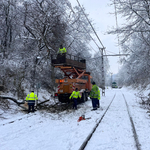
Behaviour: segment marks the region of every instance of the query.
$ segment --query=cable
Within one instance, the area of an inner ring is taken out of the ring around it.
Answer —
[[[96,42],[87,30],[84,25],[81,26],[85,29],[86,32],[86,31],[95,44],[96,44],[96,46],[99,48],[98,44]],[[76,14],[71,6],[68,7],[71,9],[71,10],[74,14]],[[92,48],[95,51],[94,49]],[[82,9],[82,8],[81,8]],[[83,10],[82,11],[83,11]]]
[[[116,23],[116,27],[118,30],[118,21],[117,14],[116,5],[116,1],[114,0],[114,5],[115,13]],[[120,42],[118,32],[117,34],[118,42],[118,47]],[[120,55],[120,46],[119,48],[119,53]],[[119,69],[119,63],[118,65],[118,71]],[[119,55],[119,60],[120,60],[120,56]]]
[[[105,48],[101,41],[94,28],[88,18],[85,13],[78,0],[76,0],[79,6],[83,12],[83,13],[85,16],[87,20],[95,34],[97,38],[102,46],[103,49],[105,49]],[[100,46],[99,49],[101,49]]]
[[[92,47],[90,43],[88,43],[92,49],[96,52],[96,50]]]
[[[116,24],[117,30],[118,28],[118,21],[117,17],[116,4],[115,0],[114,1],[114,6],[115,12]],[[119,39],[119,35],[117,33],[118,42],[118,46],[120,42]],[[119,55],[120,53],[120,47],[119,49]]]
[[[106,52],[113,53],[111,54],[116,54],[116,53],[106,50]]]

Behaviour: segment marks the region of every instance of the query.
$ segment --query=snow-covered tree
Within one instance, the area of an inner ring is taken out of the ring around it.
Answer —
[[[120,76],[125,85],[132,85],[135,87],[141,86],[142,88],[146,88],[146,86],[150,84],[149,79],[150,81],[149,74],[149,62],[150,64],[149,58],[150,40],[149,36],[150,32],[149,33],[150,25],[150,13],[149,9],[150,5],[150,1],[146,0],[131,0],[127,1],[123,0],[113,0],[113,4],[115,4],[117,14],[122,16],[125,20],[124,19],[124,24],[120,26],[120,27],[109,32],[109,33],[113,34],[117,34],[119,36],[120,44],[124,53],[126,53],[130,54],[127,58],[123,58],[122,61],[124,65],[123,66],[120,72]],[[123,76],[121,75],[124,74]]]
[[[25,88],[35,88],[35,85],[39,83],[44,88],[49,89],[53,89],[54,85],[54,72],[56,77],[61,76],[60,71],[54,69],[51,65],[51,54],[56,54],[61,43],[67,49],[67,53],[86,59],[88,71],[92,71],[93,79],[97,79],[99,84],[101,83],[101,59],[95,58],[93,67],[89,62],[91,56],[90,49],[87,44],[91,41],[91,36],[92,30],[82,11],[80,7],[76,6],[73,10],[69,1],[67,0],[24,0],[26,1],[18,0],[8,0],[6,1],[2,0],[0,3],[0,45],[0,59],[1,57],[0,66],[1,70],[0,79],[0,84],[3,84],[5,86],[5,90],[9,89],[8,90],[17,94],[18,92],[18,98],[20,95],[24,97],[23,93]],[[96,69],[96,64],[98,66]]]

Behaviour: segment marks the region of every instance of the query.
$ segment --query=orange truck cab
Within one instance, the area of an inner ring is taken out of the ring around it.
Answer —
[[[91,77],[89,73],[85,73],[80,79],[76,78],[77,79],[71,79],[67,78],[61,79],[56,79],[56,81],[55,81],[58,85],[57,91],[56,95],[57,95],[60,102],[68,102],[69,100],[69,98],[71,94],[77,87],[80,92],[81,98],[81,102],[83,102],[87,100],[88,98],[89,93],[91,89]]]

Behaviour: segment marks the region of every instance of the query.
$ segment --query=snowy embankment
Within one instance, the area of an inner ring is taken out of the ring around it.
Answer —
[[[125,89],[106,89],[106,96],[101,96],[101,107],[104,109],[99,109],[95,111],[91,111],[92,107],[91,101],[89,100],[85,103],[78,106],[78,110],[70,110],[57,114],[48,113],[43,111],[38,111],[34,114],[25,114],[21,117],[20,115],[7,120],[1,120],[0,127],[0,150],[51,150],[78,150],[83,142],[99,120],[105,111],[112,99],[116,92],[116,97],[95,133],[85,149],[90,149],[113,150],[135,150],[135,144],[134,140],[131,126],[125,103],[123,100],[122,93],[124,93],[136,128],[140,144],[141,144],[141,149],[145,150],[149,150],[150,145],[149,142],[150,140],[149,135],[150,131],[149,126],[150,121],[146,112],[137,102],[133,91],[128,91]],[[85,116],[85,118],[91,118],[80,122],[76,122],[83,113]],[[12,123],[6,123],[11,121],[15,121]]]

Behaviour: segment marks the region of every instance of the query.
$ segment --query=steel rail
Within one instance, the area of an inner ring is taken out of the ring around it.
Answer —
[[[91,132],[87,137],[80,147],[79,150],[84,150],[84,149],[86,146],[88,142],[91,138],[93,134],[94,133],[101,122],[109,108],[113,101],[116,95],[117,94],[115,94],[112,100],[109,105],[100,119]]]
[[[136,146],[137,150],[141,150],[141,144],[139,142],[138,135],[137,135],[135,126],[132,118],[131,115],[129,107],[125,97],[124,94],[122,94],[125,101],[128,113],[130,120],[133,132],[133,134]]]

